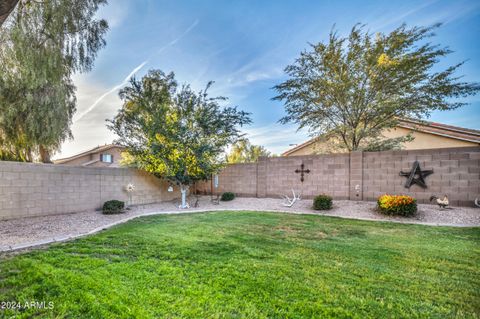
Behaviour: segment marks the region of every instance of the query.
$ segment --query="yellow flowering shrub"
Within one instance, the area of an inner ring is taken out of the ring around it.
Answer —
[[[405,195],[392,195],[386,194],[379,197],[377,201],[379,211],[385,214],[391,215],[410,216],[416,213],[417,209],[417,205],[416,201],[413,197]]]
[[[383,53],[378,57],[377,62],[377,64],[380,66],[388,67],[389,66],[395,66],[399,64],[398,61],[395,60],[390,58],[389,56],[384,53]]]

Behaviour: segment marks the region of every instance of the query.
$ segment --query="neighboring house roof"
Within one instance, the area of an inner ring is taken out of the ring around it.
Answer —
[[[440,123],[425,121],[420,121],[405,119],[399,121],[398,127],[401,127],[418,131],[432,134],[459,140],[471,142],[480,144],[480,130],[469,129],[465,128],[448,125]]]
[[[314,143],[321,138],[319,137],[315,137],[302,143],[297,145],[281,154],[283,156],[287,156],[301,149]]]
[[[98,146],[96,147],[78,154],[69,157],[56,160],[52,161],[56,164],[60,164],[72,161],[79,158],[87,155],[94,154],[106,151],[113,148],[120,148],[122,149],[126,147],[118,145],[112,144],[106,144],[108,145]],[[97,160],[93,160],[89,162],[87,162],[88,164],[86,165],[89,165],[97,161],[99,161],[99,159]]]
[[[453,139],[476,143],[480,144],[480,130],[469,129],[455,126],[448,125],[440,123],[426,121],[422,121],[407,119],[401,119],[397,125],[397,127],[407,128],[412,130],[431,134],[445,137]],[[315,137],[290,149],[281,154],[283,156],[287,156],[299,150],[316,142],[321,137]]]

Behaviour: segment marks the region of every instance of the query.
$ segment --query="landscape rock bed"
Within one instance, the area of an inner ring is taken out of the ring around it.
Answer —
[[[476,227],[480,226],[480,209],[476,208],[456,207],[449,209],[441,209],[434,205],[419,204],[417,213],[412,217],[395,217],[383,215],[376,212],[376,202],[339,200],[333,202],[333,209],[325,211],[315,211],[312,207],[312,200],[301,200],[292,207],[282,207],[282,199],[268,198],[236,198],[232,201],[216,204],[210,203],[210,196],[202,196],[199,201],[199,207],[185,210],[178,209],[178,201],[165,202],[156,204],[135,206],[128,210],[124,214],[112,215],[105,215],[98,211],[88,211],[72,214],[57,215],[0,221],[0,251],[15,250],[57,241],[63,241],[93,233],[140,216],[159,214],[167,214],[190,213],[220,210],[240,210],[273,211],[301,214],[310,214],[367,220],[388,221],[406,223],[443,226]]]

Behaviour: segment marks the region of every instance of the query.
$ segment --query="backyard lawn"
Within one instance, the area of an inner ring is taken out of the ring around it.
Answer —
[[[474,318],[480,316],[480,228],[452,228],[350,220],[309,215],[249,212],[214,212],[206,213],[155,216],[137,219],[93,236],[18,255],[0,255],[0,302],[53,302],[53,309],[25,308],[21,310],[0,310],[0,317],[11,317],[17,314],[19,318],[159,318],[317,318],[325,317],[346,318],[403,318]]]

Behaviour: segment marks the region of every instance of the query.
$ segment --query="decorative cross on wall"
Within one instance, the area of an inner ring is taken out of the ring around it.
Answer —
[[[433,174],[433,170],[421,170],[420,165],[418,161],[414,161],[412,169],[410,172],[405,172],[401,171],[399,175],[402,176],[407,177],[407,180],[405,184],[405,188],[409,188],[414,184],[416,184],[425,189],[428,188],[426,184],[425,179],[428,175]],[[419,177],[414,177],[417,176]]]
[[[302,161],[301,168],[302,169],[297,169],[296,168],[295,173],[300,173],[301,175],[301,179],[300,179],[303,184],[304,180],[304,173],[310,173],[310,170],[308,169],[304,169],[304,164]]]

